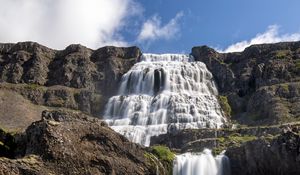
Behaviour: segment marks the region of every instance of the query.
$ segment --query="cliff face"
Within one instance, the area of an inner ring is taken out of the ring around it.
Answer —
[[[255,45],[251,46],[244,51],[239,53],[219,53],[212,49],[205,46],[192,48],[192,54],[196,60],[204,62],[213,74],[221,94],[227,97],[230,107],[231,105],[233,118],[242,123],[255,125],[260,124],[272,124],[298,120],[300,116],[300,112],[298,107],[300,104],[300,86],[299,82],[300,78],[300,42],[292,42],[288,43],[284,43]]]
[[[250,175],[254,174],[259,175],[271,174],[276,175],[285,174],[289,174],[293,175],[300,174],[300,144],[299,127],[289,127],[283,133],[274,137],[270,138],[261,138],[256,140],[250,141],[238,147],[234,146],[227,149],[226,154],[230,159],[232,168],[232,174],[243,175]]]
[[[140,50],[136,47],[123,48],[111,47],[106,47],[96,50],[92,50],[80,45],[70,45],[64,50],[59,51],[50,49],[37,43],[28,42],[13,44],[0,44],[0,94],[8,92],[13,95],[7,97],[3,95],[2,98],[8,98],[20,95],[19,99],[22,101],[30,100],[38,109],[51,107],[60,108],[65,108],[82,111],[93,116],[100,117],[107,100],[118,88],[118,84],[123,74],[126,73],[137,60],[141,54]],[[0,107],[1,123],[2,127],[9,126],[8,130],[14,128],[13,124],[5,122],[8,116],[5,116],[5,109]],[[39,119],[40,113],[38,115],[34,114],[36,110],[32,110],[30,115],[23,117],[33,119],[24,121],[27,124]],[[18,110],[13,108],[8,112],[13,113]],[[23,125],[21,129],[27,128]]]

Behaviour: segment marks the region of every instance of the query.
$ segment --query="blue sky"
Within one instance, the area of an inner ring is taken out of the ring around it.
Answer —
[[[280,34],[293,33],[300,33],[300,0],[291,0],[287,1],[281,0],[253,0],[249,1],[233,0],[209,0],[205,1],[201,0],[155,0],[157,1],[142,0],[141,2],[146,10],[145,15],[147,19],[154,14],[160,14],[163,23],[166,23],[178,13],[183,12],[183,17],[178,20],[180,31],[170,40],[159,39],[151,43],[151,45],[147,48],[149,51],[160,52],[168,51],[173,52],[178,52],[182,51],[189,52],[190,48],[197,45],[207,45],[224,49],[230,45],[244,40],[248,40],[254,37],[259,33],[265,32],[270,25],[277,25]]]
[[[126,46],[135,45],[139,46],[144,52],[163,53],[169,52],[174,53],[189,53],[193,46],[207,45],[224,52],[235,51],[241,51],[250,44],[269,43],[283,41],[290,41],[300,40],[300,0],[253,0],[249,1],[233,0],[144,0],[46,0],[0,0],[0,42],[36,41],[53,48],[61,49],[72,43],[79,43],[94,49],[106,45]]]

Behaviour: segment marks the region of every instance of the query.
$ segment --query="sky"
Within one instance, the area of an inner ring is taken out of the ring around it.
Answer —
[[[71,44],[81,44],[93,49],[108,45],[121,46],[130,46],[135,45],[141,48],[142,52],[161,53],[190,53],[193,46],[206,45],[215,49],[220,52],[233,52],[242,51],[247,47],[253,44],[270,43],[289,41],[300,41],[300,0],[250,0],[246,1],[236,0],[0,0],[0,43],[13,43],[21,41],[34,41],[55,49],[62,49]]]

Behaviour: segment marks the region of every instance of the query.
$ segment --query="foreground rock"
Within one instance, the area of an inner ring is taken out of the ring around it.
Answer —
[[[70,112],[54,111],[50,112],[44,111],[42,120],[35,122],[26,130],[26,134],[18,139],[19,148],[25,148],[22,150],[18,150],[17,155],[18,159],[14,159],[0,158],[0,174],[46,174],[50,173],[55,174],[155,174],[157,170],[153,166],[157,160],[149,160],[146,155],[146,151],[139,145],[129,142],[126,138],[107,127],[106,123],[78,112]],[[163,167],[160,167],[161,175],[164,172]]]

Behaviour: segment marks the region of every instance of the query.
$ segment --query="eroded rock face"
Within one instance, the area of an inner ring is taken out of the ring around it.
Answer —
[[[285,43],[254,45],[247,48],[243,52],[235,53],[219,53],[212,49],[205,46],[192,48],[192,54],[196,60],[204,62],[213,74],[218,86],[219,91],[222,95],[226,95],[233,112],[234,118],[245,124],[269,124],[282,123],[290,121],[298,120],[300,114],[294,106],[300,102],[299,89],[299,84],[295,83],[300,81],[300,42],[289,42]],[[293,93],[293,96],[289,95],[285,95],[273,89],[279,89],[281,86],[289,94]]]
[[[272,139],[267,139],[263,138],[248,142],[247,142],[239,147],[231,147],[226,151],[226,155],[230,158],[231,163],[232,175],[251,175],[253,174],[260,175],[270,174],[275,175],[288,174],[295,175],[300,173],[300,140],[299,131],[299,127],[298,129],[287,131],[279,136]]]
[[[108,98],[114,94],[118,88],[121,77],[125,73],[137,62],[141,52],[137,47],[130,47],[126,48],[118,47],[106,47],[95,50],[90,49],[80,45],[70,45],[64,50],[59,51],[51,49],[34,42],[23,42],[15,44],[0,44],[0,79],[1,89],[3,88],[7,91],[12,91],[20,94],[31,101],[35,104],[51,107],[59,107],[80,110],[88,114],[98,117],[102,116],[102,112]]]
[[[99,120],[88,116],[79,112],[53,111],[43,111],[42,120],[33,123],[27,130],[23,139],[19,139],[23,146],[23,155],[21,154],[18,156],[25,156],[18,159],[0,159],[2,170],[4,172],[11,167],[14,171],[10,174],[27,174],[23,172],[29,172],[29,174],[42,174],[46,172],[56,174],[145,174],[155,174],[157,170],[152,168],[149,161],[145,156],[146,151],[140,146],[130,142],[123,136],[115,132],[107,126],[105,122]],[[28,171],[23,171],[24,167]]]

